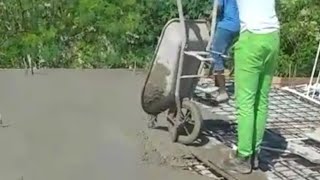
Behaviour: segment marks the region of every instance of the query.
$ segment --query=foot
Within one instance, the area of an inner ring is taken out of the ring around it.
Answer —
[[[229,97],[227,93],[228,92],[218,92],[220,93],[216,96],[215,100],[220,103],[221,102],[223,102],[228,101]]]
[[[227,158],[223,160],[223,168],[227,170],[228,171],[236,173],[246,174],[250,174],[252,170],[250,159],[249,157],[247,158],[238,157],[234,151],[233,151],[229,153]]]

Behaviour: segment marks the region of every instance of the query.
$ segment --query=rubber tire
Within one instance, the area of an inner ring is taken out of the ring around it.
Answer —
[[[182,103],[182,109],[186,109],[190,110],[192,118],[195,122],[193,129],[193,130],[189,136],[179,136],[178,131],[178,129],[171,124],[170,120],[166,120],[168,121],[168,129],[170,137],[172,142],[176,142],[187,145],[192,144],[198,137],[202,128],[203,120],[200,110],[196,104],[188,100],[184,100]]]
[[[192,119],[193,119],[195,124],[191,133],[189,136],[179,136],[179,133],[178,135],[177,142],[181,143],[186,145],[191,144],[199,137],[200,132],[202,128],[203,120],[202,115],[200,110],[196,104],[188,100],[184,100],[182,104],[182,108],[190,110],[191,112]]]

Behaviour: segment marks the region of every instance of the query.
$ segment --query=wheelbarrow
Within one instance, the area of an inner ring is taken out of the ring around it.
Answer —
[[[177,4],[179,13],[179,18],[169,20],[163,29],[157,45],[153,59],[146,79],[144,85],[141,96],[141,102],[143,110],[151,116],[148,124],[149,128],[154,128],[156,124],[158,115],[163,112],[167,111],[168,130],[172,141],[184,144],[191,144],[197,139],[200,133],[203,121],[201,113],[196,103],[192,102],[192,96],[199,78],[203,77],[200,73],[205,63],[213,61],[208,50],[212,38],[210,36],[210,27],[208,27],[206,20],[185,20],[181,0],[177,0]]]

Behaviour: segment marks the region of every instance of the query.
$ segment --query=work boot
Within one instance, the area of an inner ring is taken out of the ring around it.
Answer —
[[[226,91],[222,91],[222,93],[219,89],[219,93],[215,99],[216,101],[220,103],[228,101],[229,97]]]
[[[250,157],[245,158],[238,156],[237,156],[236,152],[232,151],[230,152],[229,152],[228,156],[223,162],[223,168],[227,170],[228,171],[236,173],[246,174],[250,174],[252,172],[251,159]]]
[[[217,74],[219,75],[215,75],[215,82],[217,87],[219,87],[218,95],[216,96],[215,100],[220,103],[220,102],[224,102],[228,100],[229,98],[228,94],[226,90],[225,81],[225,76],[222,74]]]

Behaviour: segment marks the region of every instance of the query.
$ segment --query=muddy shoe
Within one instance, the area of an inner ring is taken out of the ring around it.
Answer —
[[[238,157],[237,156],[235,152],[230,152],[228,156],[228,157],[225,158],[223,162],[223,168],[227,170],[228,171],[236,173],[246,174],[250,174],[252,171],[251,163],[250,158],[246,158]]]
[[[220,102],[218,103],[223,102],[224,102],[228,101],[229,97],[227,93],[225,91],[224,93],[220,93],[215,97],[215,101]]]

